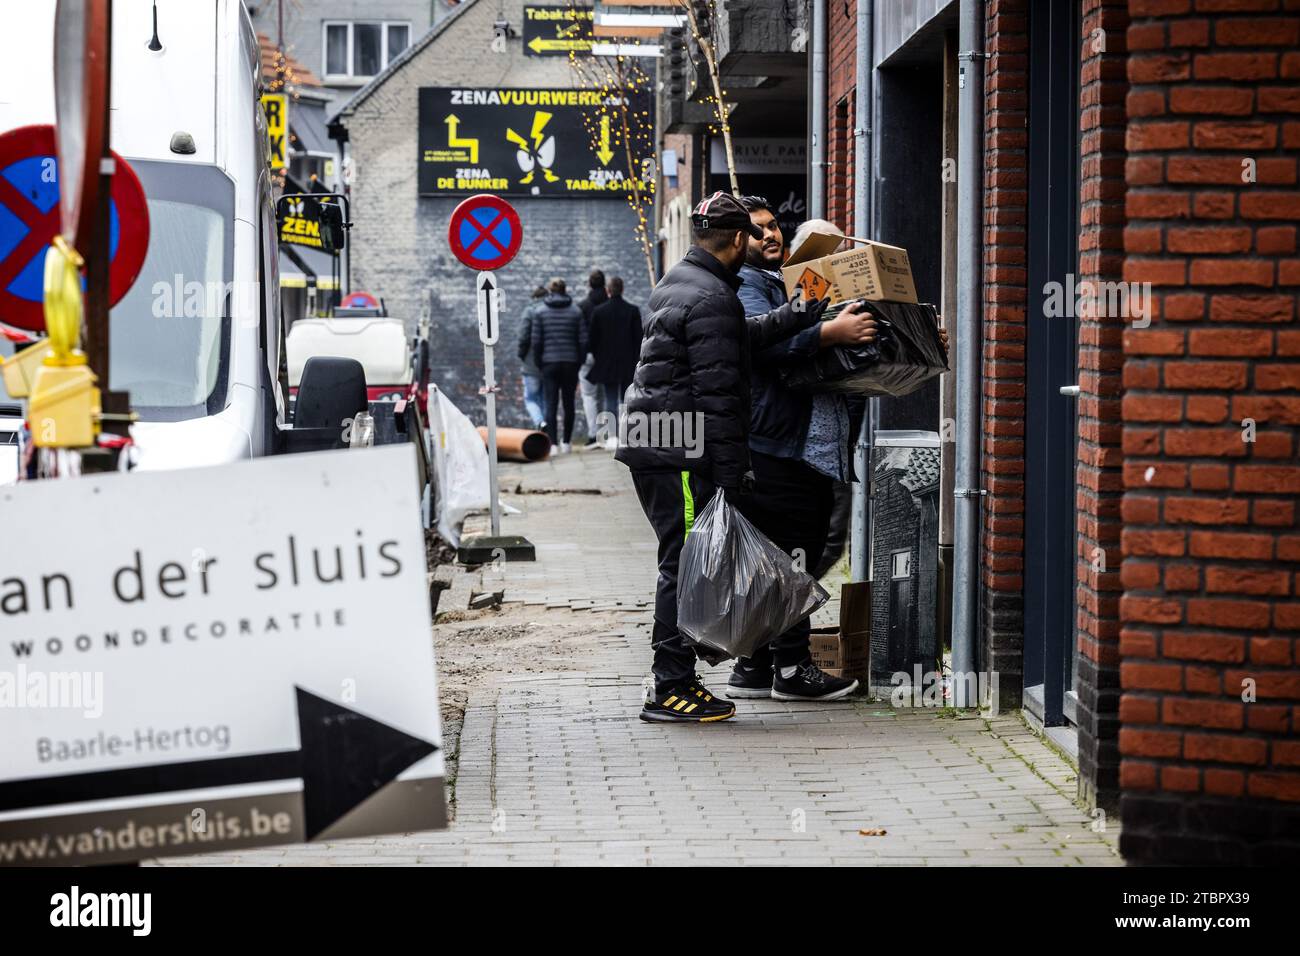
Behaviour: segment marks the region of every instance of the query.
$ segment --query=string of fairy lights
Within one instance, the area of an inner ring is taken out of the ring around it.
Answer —
[[[654,79],[641,65],[641,57],[620,54],[597,55],[570,50],[567,57],[579,89],[595,89],[601,94],[599,109],[581,114],[593,153],[606,149],[622,148],[629,176],[625,198],[635,218],[635,234],[643,252],[652,286],[655,282],[653,240],[650,216],[653,212],[658,174],[655,159],[657,152],[656,130],[653,111]],[[715,92],[700,99],[711,107],[714,120],[707,126],[710,135],[723,137],[727,163],[734,191],[736,183],[726,91],[722,88],[711,36],[717,21],[716,0],[668,0],[670,6],[683,8],[692,43],[684,44],[693,69],[699,69],[695,57],[697,52],[703,56]],[[591,8],[569,0],[570,10]],[[655,170],[654,175],[642,175],[647,166]]]
[[[657,152],[652,104],[653,80],[633,57],[623,55],[599,56],[570,50],[567,58],[578,88],[598,91],[600,104],[596,110],[582,112],[581,117],[593,155],[605,150],[622,152],[628,176],[624,198],[635,220],[634,233],[642,251],[651,285],[655,282],[652,232],[650,218],[653,210],[657,176],[643,176],[643,171],[654,159]],[[579,4],[569,0],[570,8],[576,10]]]

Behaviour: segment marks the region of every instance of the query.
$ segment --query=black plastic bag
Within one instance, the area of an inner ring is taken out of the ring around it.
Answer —
[[[865,395],[901,397],[914,391],[926,382],[948,370],[946,354],[939,336],[936,311],[933,305],[886,302],[864,302],[875,318],[879,331],[875,342],[862,346],[836,346],[822,349],[814,356],[782,369],[780,378],[787,387],[808,391],[834,391]]]
[[[792,558],[754,527],[719,491],[702,510],[685,540],[679,561],[678,584],[678,629],[696,645],[697,653],[712,665],[732,657],[748,657],[830,600],[827,591],[809,574],[795,567]]]

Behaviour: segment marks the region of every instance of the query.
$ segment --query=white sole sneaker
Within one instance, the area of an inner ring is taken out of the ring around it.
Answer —
[[[778,691],[774,685],[770,694],[771,699],[781,701],[789,701],[824,702],[840,700],[854,693],[859,688],[859,683],[856,679],[852,684],[845,688],[823,696],[811,697],[785,693]]]
[[[772,696],[772,692],[770,688],[750,688],[734,687],[728,684],[724,690],[725,696],[732,699],[767,699]]]

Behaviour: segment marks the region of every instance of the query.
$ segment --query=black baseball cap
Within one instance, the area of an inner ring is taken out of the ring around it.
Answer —
[[[756,239],[761,239],[763,235],[762,229],[753,224],[749,214],[740,201],[730,194],[722,191],[716,191],[698,204],[692,212],[691,220],[694,227],[700,229],[736,229],[743,230]]]

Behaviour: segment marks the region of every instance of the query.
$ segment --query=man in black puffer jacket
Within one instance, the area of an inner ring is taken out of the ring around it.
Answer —
[[[549,292],[531,314],[528,336],[520,341],[519,356],[522,360],[531,350],[542,374],[545,430],[553,445],[557,442],[558,410],[562,401],[564,412],[564,430],[557,450],[561,453],[568,452],[574,427],[575,393],[578,383],[578,373],[588,351],[588,332],[586,320],[567,292],[564,279],[554,278],[549,285]]]
[[[747,317],[736,293],[750,235],[762,236],[736,198],[718,191],[700,203],[692,215],[694,246],[659,282],[649,300],[640,358],[626,401],[616,458],[631,468],[638,497],[658,539],[658,578],[653,635],[655,690],[640,712],[644,720],[707,722],[733,717],[734,705],[710,695],[695,675],[696,652],[677,630],[677,568],[684,539],[695,517],[718,488],[731,497],[741,494],[752,482],[748,443],[750,420],[750,355],[817,323],[828,303],[787,304],[766,314]]]

